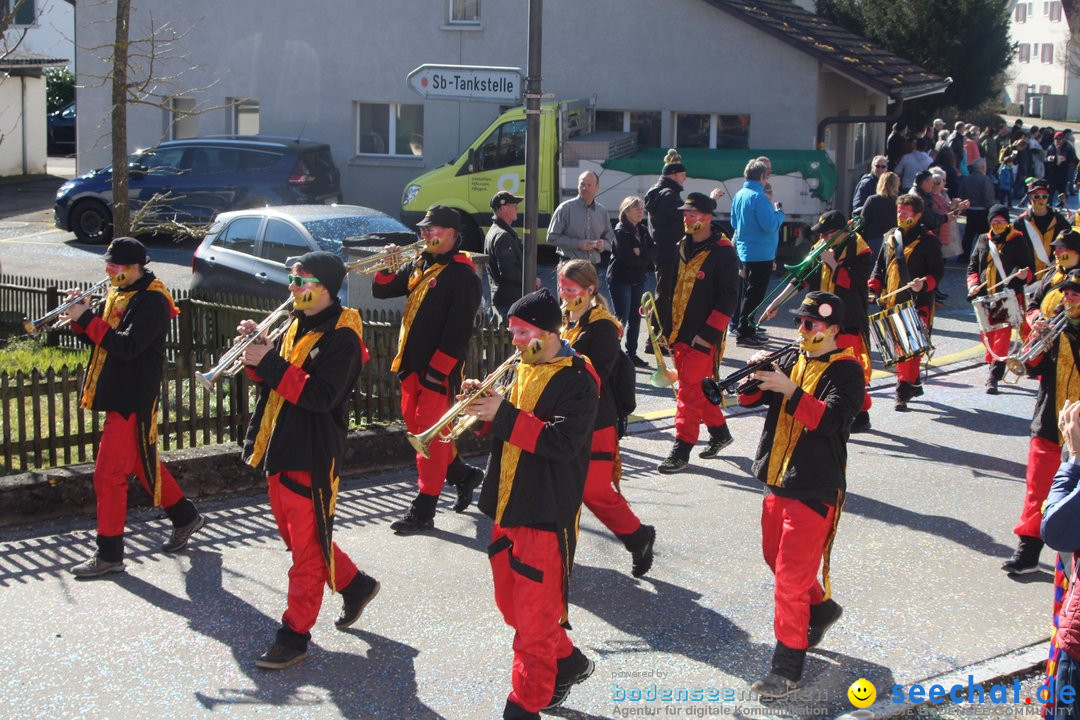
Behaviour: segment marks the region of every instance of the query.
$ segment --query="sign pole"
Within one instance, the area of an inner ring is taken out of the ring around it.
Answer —
[[[538,216],[541,83],[542,17],[542,0],[529,0],[528,61],[525,92],[526,134],[524,248],[522,288],[527,293],[533,290],[537,273],[537,234]]]

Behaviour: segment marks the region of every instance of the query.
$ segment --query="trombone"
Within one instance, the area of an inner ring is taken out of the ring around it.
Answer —
[[[674,387],[677,381],[677,374],[667,367],[664,357],[664,353],[671,354],[667,339],[663,336],[655,296],[650,292],[646,292],[641,296],[639,313],[645,318],[651,344],[656,359],[657,369],[650,375],[649,382],[653,387],[672,387],[677,399],[677,391]]]
[[[1056,315],[1038,332],[1031,332],[1023,345],[1016,355],[1010,355],[1004,359],[1008,371],[1016,377],[1010,381],[1007,377],[1005,381],[1014,384],[1027,374],[1026,363],[1032,359],[1044,353],[1051,347],[1068,323],[1068,316],[1062,311]]]
[[[247,335],[237,340],[219,359],[218,363],[205,372],[195,374],[206,389],[210,390],[221,377],[233,377],[244,367],[243,356],[249,346],[258,342],[274,343],[291,324],[292,316],[289,306],[294,302],[292,296],[273,311]],[[267,334],[264,341],[263,333]]]
[[[799,292],[808,278],[815,273],[822,263],[821,256],[826,250],[838,248],[852,236],[861,230],[864,221],[861,215],[850,219],[845,228],[828,241],[819,240],[803,261],[794,265],[783,265],[788,274],[763,300],[751,313],[756,314],[760,313],[758,323],[763,322],[769,314],[777,310],[780,306]]]
[[[95,295],[106,289],[111,279],[107,277],[88,289],[81,292],[37,320],[24,320],[23,325],[25,331],[31,336],[35,336],[43,330],[58,330],[67,326],[74,319],[70,317],[62,317],[71,307],[89,296]],[[104,296],[98,296],[91,304],[91,309],[95,309],[104,300]]]
[[[517,350],[500,365],[473,391],[465,395],[445,412],[443,416],[429,429],[418,434],[409,433],[407,437],[410,444],[423,458],[429,458],[430,444],[436,440],[449,444],[459,437],[478,420],[477,416],[465,413],[465,409],[475,400],[491,392],[502,396],[508,390],[514,379],[514,375],[521,358],[521,351]]]
[[[421,240],[402,246],[390,251],[385,248],[374,252],[366,257],[346,263],[345,267],[349,271],[364,275],[373,274],[383,271],[396,273],[412,261],[416,260],[425,249],[426,243]]]

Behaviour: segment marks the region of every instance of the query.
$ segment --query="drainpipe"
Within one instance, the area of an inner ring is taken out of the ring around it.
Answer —
[[[26,79],[24,75],[20,75],[21,103],[21,121],[22,163],[22,174],[25,175],[29,174],[28,156],[27,116]]]
[[[864,122],[871,123],[885,122],[886,126],[898,119],[902,113],[904,102],[903,97],[895,99],[894,108],[885,115],[834,116],[823,118],[817,126],[816,146],[817,150],[825,150],[824,139],[826,126],[833,124],[851,124]]]

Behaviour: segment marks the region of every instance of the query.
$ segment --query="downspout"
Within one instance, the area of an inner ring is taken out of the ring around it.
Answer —
[[[817,150],[825,150],[824,138],[826,126],[834,124],[875,123],[881,122],[887,125],[899,119],[902,113],[905,100],[901,97],[894,100],[894,108],[885,115],[834,116],[823,118],[817,126],[816,146]]]
[[[21,112],[20,121],[21,125],[22,161],[22,174],[25,175],[29,174],[28,156],[28,141],[27,134],[28,130],[27,117],[26,78],[24,75],[20,75],[21,105]]]

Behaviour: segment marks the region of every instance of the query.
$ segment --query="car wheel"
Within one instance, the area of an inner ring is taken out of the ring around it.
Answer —
[[[75,205],[70,215],[70,227],[80,241],[93,244],[104,244],[111,240],[113,232],[111,213],[104,203],[96,200],[85,200]]]
[[[471,216],[459,211],[462,219],[461,235],[462,235],[461,249],[470,252],[483,253],[483,237],[478,226]]]

